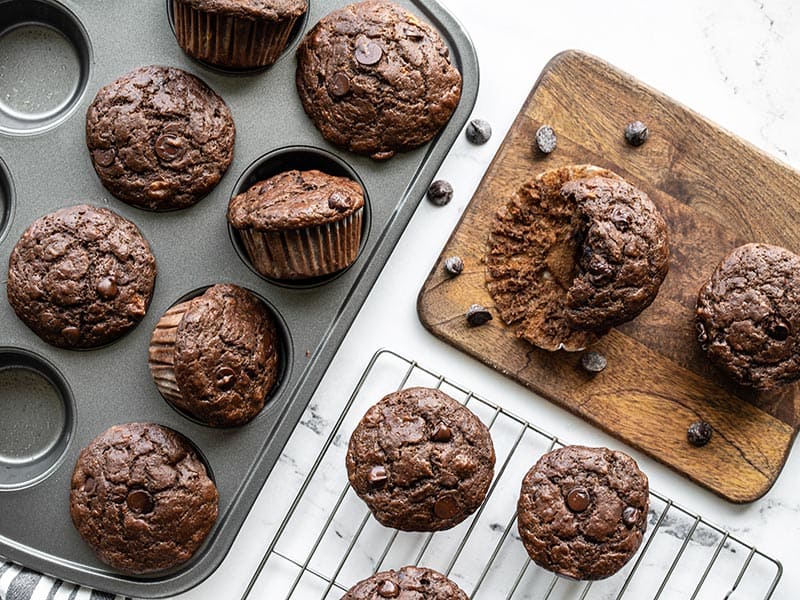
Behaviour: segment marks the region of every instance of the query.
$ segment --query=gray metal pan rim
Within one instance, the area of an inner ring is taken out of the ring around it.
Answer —
[[[0,155],[0,244],[3,242],[9,230],[14,218],[14,212],[16,199],[15,194],[14,182],[11,173],[2,157]]]

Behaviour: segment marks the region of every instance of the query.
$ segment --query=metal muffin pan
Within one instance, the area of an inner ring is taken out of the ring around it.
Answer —
[[[395,0],[439,29],[464,80],[461,102],[448,125],[432,143],[382,164],[327,145],[305,114],[295,91],[295,48],[306,31],[326,14],[348,3],[344,0],[310,0],[309,13],[281,59],[267,71],[233,74],[207,68],[184,54],[175,41],[164,0],[105,3],[88,0],[0,0],[0,280],[4,285],[9,254],[25,228],[38,217],[57,208],[83,202],[108,207],[136,224],[150,243],[159,267],[154,296],[145,319],[127,335],[103,348],[86,351],[62,350],[45,344],[17,318],[0,289],[0,435],[8,437],[0,442],[0,555],[53,576],[131,597],[166,597],[189,589],[207,578],[223,560],[247,514],[348,329],[474,105],[478,89],[478,65],[474,47],[459,23],[434,0]],[[101,564],[72,528],[68,506],[70,476],[79,451],[110,425],[132,421],[156,421],[189,437],[209,463],[220,492],[220,517],[204,545],[187,564],[151,577],[128,577]],[[99,88],[136,67],[152,63],[180,67],[205,80],[230,105],[237,127],[234,161],[214,192],[190,209],[159,213],[132,208],[107,193],[94,172],[85,145],[85,111]],[[160,397],[147,366],[147,345],[156,322],[170,306],[217,282],[231,282],[252,290],[267,303],[282,329],[282,376],[263,411],[248,426],[213,430],[186,418]],[[353,266],[338,274],[307,283],[275,282],[260,276],[250,267],[225,219],[229,198],[255,180],[285,167],[321,167],[357,178],[365,188],[367,199],[361,252]]]

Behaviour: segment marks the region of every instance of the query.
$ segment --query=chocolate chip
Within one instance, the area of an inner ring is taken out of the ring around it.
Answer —
[[[569,509],[574,512],[582,512],[586,510],[590,503],[590,496],[588,492],[585,488],[574,488],[568,492],[566,499],[566,503]]]
[[[185,152],[185,146],[183,140],[178,136],[172,133],[163,133],[156,139],[155,146],[155,152],[159,158],[167,162],[173,161],[181,157]]]
[[[87,477],[82,487],[83,491],[87,493],[87,494],[91,494],[95,491],[96,487],[96,483],[95,479],[91,477]]]
[[[380,465],[372,467],[368,475],[368,480],[370,484],[377,487],[378,486],[385,484],[388,479],[388,473],[385,467]]]
[[[224,366],[218,369],[215,374],[216,385],[221,391],[226,391],[232,388],[236,381],[236,373],[232,368]]]
[[[391,581],[385,579],[380,585],[378,589],[378,593],[381,597],[388,598],[395,598],[400,594],[400,589],[398,585]]]
[[[330,92],[333,96],[340,97],[346,95],[350,90],[350,79],[346,74],[339,72],[334,75],[334,76],[329,87]]]
[[[624,509],[622,516],[622,520],[626,527],[631,528],[637,523],[639,516],[639,510],[633,507],[629,506]]]
[[[432,435],[431,434],[431,439],[436,442],[447,442],[451,441],[452,437],[452,432],[450,428],[443,423],[440,422],[436,427]]]
[[[351,201],[349,197],[345,194],[339,191],[335,191],[328,197],[328,204],[329,208],[342,212],[347,211],[351,205]]]
[[[142,514],[151,512],[154,507],[154,503],[152,497],[147,491],[140,489],[135,489],[128,493],[126,501],[129,508],[133,511]]]
[[[693,423],[689,427],[687,431],[687,440],[693,445],[699,447],[706,445],[711,439],[713,432],[711,425],[701,420]]]
[[[554,151],[557,145],[557,137],[553,128],[548,125],[541,125],[535,133],[535,141],[537,149],[542,153],[548,154]]]
[[[447,258],[445,262],[445,271],[452,276],[456,276],[462,273],[464,267],[464,263],[462,259],[458,256],[452,256]]]
[[[422,40],[424,36],[423,32],[419,28],[406,26],[403,31],[404,35],[408,38],[415,41]]]
[[[617,229],[624,232],[628,230],[634,219],[633,211],[628,207],[623,205],[619,205],[612,210],[611,219],[612,222]]]
[[[113,164],[115,159],[116,153],[114,149],[98,149],[93,151],[92,155],[95,163],[96,164],[101,167],[107,167]]]
[[[776,321],[769,324],[766,328],[766,332],[769,337],[778,342],[783,342],[787,340],[790,332],[788,327],[784,322]]]
[[[72,326],[67,326],[62,329],[60,333],[68,342],[73,344],[79,341],[81,335],[81,331],[78,327]]]
[[[114,298],[118,293],[118,287],[116,283],[116,278],[113,276],[108,276],[101,279],[96,286],[96,290],[101,297],[108,300]]]
[[[633,146],[640,146],[645,143],[649,136],[649,132],[647,126],[640,121],[634,121],[626,125],[624,132],[625,138],[628,143]]]
[[[381,46],[376,42],[365,37],[361,37],[357,42],[354,54],[356,60],[362,65],[369,66],[376,64],[381,59],[383,52]]]
[[[484,306],[477,304],[473,304],[469,308],[466,314],[466,318],[469,325],[474,327],[482,325],[493,319],[491,314]]]
[[[580,361],[581,367],[586,371],[590,373],[598,373],[604,370],[607,366],[607,360],[601,353],[594,351],[588,351],[583,354]]]
[[[434,506],[434,512],[437,517],[441,519],[450,519],[457,515],[459,511],[458,505],[455,499],[450,496],[445,496],[437,500]]]
[[[481,119],[474,119],[466,126],[465,134],[469,142],[476,145],[481,145],[487,143],[491,137],[492,131],[490,124],[486,121]]]
[[[438,206],[443,206],[447,204],[452,200],[453,194],[453,187],[449,182],[442,180],[437,180],[431,184],[427,192],[427,197],[429,201]]]

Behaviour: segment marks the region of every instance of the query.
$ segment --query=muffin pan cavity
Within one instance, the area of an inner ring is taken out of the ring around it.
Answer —
[[[74,424],[73,398],[67,382],[57,369],[46,360],[30,352],[18,349],[0,348],[0,406],[4,415],[0,422],[0,491],[16,490],[32,486],[45,478],[56,469],[64,455],[72,435]]]
[[[0,243],[4,240],[6,234],[13,217],[14,199],[13,187],[10,173],[1,157],[0,160]]]
[[[369,238],[372,216],[369,193],[362,179],[353,168],[341,158],[325,150],[309,146],[292,146],[273,150],[254,161],[241,175],[233,188],[232,197],[245,192],[255,184],[283,172],[291,170],[318,170],[327,174],[342,177],[346,177],[359,183],[364,193],[364,205],[362,219],[362,229],[359,252],[354,263],[342,270],[323,276],[298,280],[276,279],[265,276],[256,269],[248,255],[238,231],[228,223],[230,238],[239,257],[255,274],[274,284],[289,288],[314,288],[325,284],[339,277],[357,263]]]
[[[37,133],[56,126],[71,114],[86,89],[91,63],[91,48],[88,35],[77,17],[60,4],[46,0],[13,0],[0,3],[0,132],[12,135],[20,135]]]

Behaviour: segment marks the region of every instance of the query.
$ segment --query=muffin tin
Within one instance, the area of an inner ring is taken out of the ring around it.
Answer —
[[[220,564],[330,361],[437,170],[474,106],[478,87],[478,63],[472,43],[457,21],[433,0],[397,0],[440,30],[465,81],[461,101],[449,124],[432,143],[381,164],[327,145],[303,111],[294,88],[294,51],[303,34],[324,15],[347,3],[343,0],[310,0],[309,12],[281,58],[269,70],[233,74],[210,69],[186,56],[176,44],[164,0],[108,3],[71,0],[0,0],[0,263],[4,277],[9,254],[25,228],[38,217],[57,208],[85,202],[109,208],[136,223],[152,247],[159,269],[153,301],[144,320],[122,339],[102,348],[86,351],[61,350],[47,345],[18,320],[4,297],[0,302],[0,437],[0,555],[54,576],[125,595],[148,598],[174,595],[197,585]],[[207,541],[190,562],[173,571],[145,578],[121,575],[100,563],[72,528],[68,507],[70,475],[81,448],[111,424],[151,420],[175,429],[193,441],[210,466],[220,492],[220,516]],[[227,101],[238,127],[234,160],[226,176],[210,195],[189,209],[158,214],[130,207],[108,194],[93,171],[84,138],[85,111],[98,89],[133,68],[149,64],[175,65],[199,76]],[[184,417],[163,400],[152,382],[147,363],[148,339],[158,319],[171,305],[216,282],[231,282],[252,290],[264,300],[280,324],[284,343],[281,380],[257,419],[242,428],[212,429]],[[258,179],[286,168],[320,167],[359,179],[368,197],[359,259],[347,270],[319,280],[293,283],[264,279],[249,266],[235,233],[228,229],[225,216],[230,197]]]

